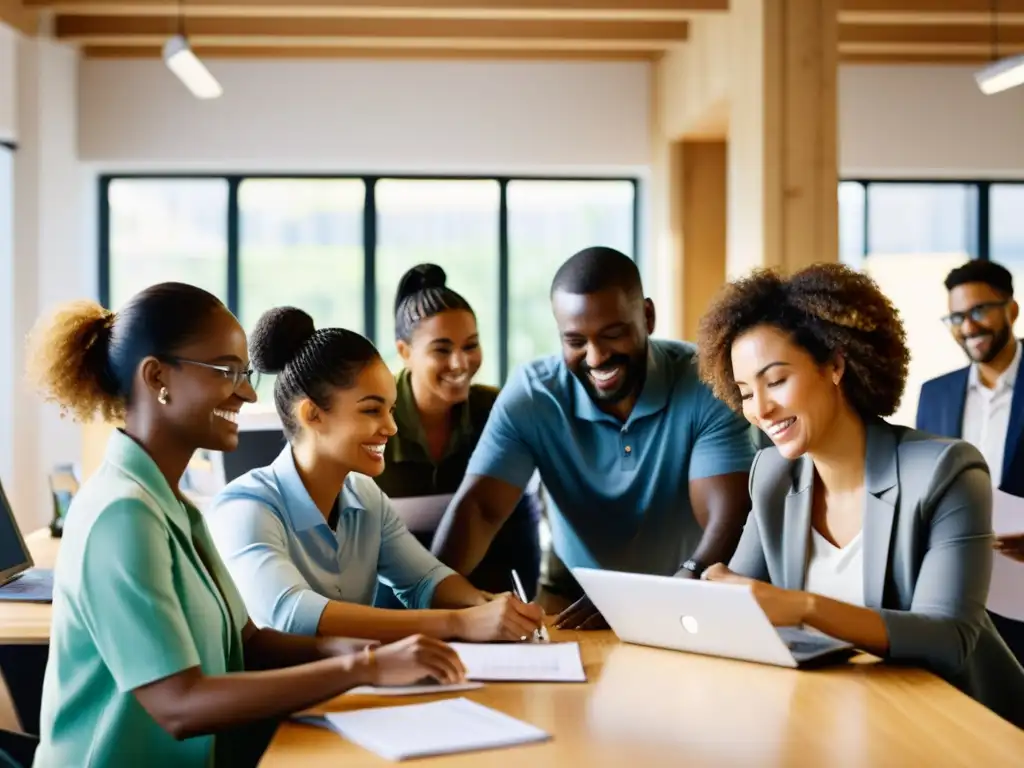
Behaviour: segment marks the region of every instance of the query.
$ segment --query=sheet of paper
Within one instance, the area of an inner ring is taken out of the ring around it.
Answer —
[[[436,529],[447,508],[453,497],[452,493],[436,495],[401,498],[390,498],[391,504],[408,529],[414,533],[431,532]]]
[[[423,704],[366,709],[325,715],[333,729],[345,738],[385,758],[393,761],[542,742],[550,739],[550,735],[541,729],[461,697]]]
[[[586,682],[586,675],[582,664],[578,643],[574,642],[559,643],[479,644],[451,643],[465,665],[468,679],[486,681],[569,682]]]
[[[1013,560],[1005,555],[996,552],[993,558],[993,567],[989,595],[986,606],[991,611],[1005,617],[1019,621],[1024,621],[1024,589],[1020,589],[1024,582],[1024,564]],[[994,490],[993,505],[993,530],[997,536],[1011,534],[1024,533],[1024,498],[1017,497],[998,490]]]
[[[483,683],[472,681],[462,683],[443,685],[435,683],[427,683],[404,686],[361,686],[347,691],[345,695],[405,696],[410,695],[417,695],[438,694],[479,689],[483,687]]]

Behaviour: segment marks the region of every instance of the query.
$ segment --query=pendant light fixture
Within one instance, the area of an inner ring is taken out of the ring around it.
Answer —
[[[214,99],[222,95],[223,91],[222,87],[192,50],[184,31],[184,15],[183,0],[178,1],[178,32],[164,43],[163,58],[166,65],[192,93],[198,99]]]
[[[979,88],[985,95],[992,95],[1024,84],[1024,55],[1019,55],[1003,59],[999,59],[999,47],[998,0],[992,0],[991,8],[992,24],[992,63],[983,69],[975,73],[975,78]]]

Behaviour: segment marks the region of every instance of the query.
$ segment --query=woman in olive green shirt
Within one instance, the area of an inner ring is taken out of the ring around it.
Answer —
[[[375,479],[401,513],[404,508],[414,533],[428,548],[436,529],[429,524],[431,506],[436,515],[462,482],[469,461],[499,392],[496,388],[471,383],[483,363],[475,313],[465,299],[446,285],[446,274],[440,266],[424,263],[409,270],[402,278],[395,299],[396,343],[405,368],[397,376],[397,397],[394,416],[398,431],[385,448],[386,470]],[[484,559],[468,578],[477,588],[490,592],[512,591],[511,571],[515,568],[531,601],[535,595],[540,566],[539,522],[540,502],[537,494],[527,491],[497,536]],[[383,586],[376,601],[393,605],[393,598]]]
[[[178,490],[179,481],[195,449],[232,451],[238,443],[237,414],[244,403],[255,401],[244,331],[218,299],[194,286],[165,282],[139,293],[116,315],[91,302],[76,302],[60,309],[33,332],[28,371],[44,394],[83,421],[98,416],[126,424],[112,435],[102,467],[80,489],[68,513],[55,575],[50,653],[44,681],[40,742],[33,765],[42,767],[95,766],[197,767],[256,764],[277,720],[365,683],[408,684],[427,675],[444,682],[459,680],[464,672],[453,649],[436,639],[413,637],[375,650],[337,639],[297,637],[254,627],[198,512]]]

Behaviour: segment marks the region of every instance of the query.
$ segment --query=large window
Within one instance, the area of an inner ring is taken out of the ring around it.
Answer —
[[[930,378],[967,364],[967,359],[940,319],[948,310],[944,279],[950,270],[972,258],[993,259],[1014,271],[1017,285],[1024,285],[1024,184],[998,184],[976,181],[848,181],[839,184],[840,259],[869,273],[898,308],[905,323],[912,354],[907,391],[893,422],[911,425],[915,422],[920,385]]]
[[[100,262],[109,265],[109,274],[100,276],[106,290],[105,303],[115,310],[136,292],[152,284],[168,281],[188,282],[212,292],[223,300],[228,300],[228,240],[226,227],[229,186],[225,179],[181,179],[172,183],[156,179],[115,179],[108,184],[104,198],[108,207],[108,256]]]
[[[634,232],[635,185],[627,181],[592,182],[520,180],[508,184],[509,270],[510,303],[509,310],[509,355],[512,366],[524,363],[539,356],[559,352],[560,345],[554,320],[549,307],[548,294],[555,271],[568,256],[589,246],[603,245],[628,253],[632,253]]]
[[[513,366],[560,348],[548,302],[549,284],[557,266],[576,251],[591,245],[608,245],[634,256],[636,248],[636,181],[631,179],[551,179],[375,177],[161,176],[107,176],[100,179],[100,300],[115,309],[139,289],[164,280],[188,281],[220,296],[250,331],[261,313],[272,306],[295,305],[309,312],[319,326],[338,326],[360,331],[373,340],[393,369],[399,366],[394,337],[394,298],[400,276],[415,263],[432,262],[445,268],[450,286],[464,295],[477,313],[485,361],[477,381],[499,385]],[[269,382],[261,384],[261,400],[268,404]]]

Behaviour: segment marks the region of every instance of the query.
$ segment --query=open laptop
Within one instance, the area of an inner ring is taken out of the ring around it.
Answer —
[[[0,601],[13,601],[47,603],[52,602],[53,582],[53,573],[51,569],[33,568],[34,562],[20,531],[5,493],[0,484]]]
[[[796,628],[775,628],[757,602],[748,586],[584,568],[572,568],[571,572],[618,637],[624,642],[763,663],[792,668],[844,660],[855,652],[852,644],[824,635]]]

